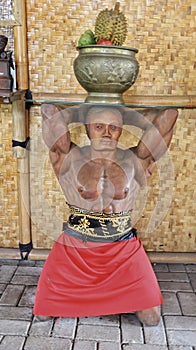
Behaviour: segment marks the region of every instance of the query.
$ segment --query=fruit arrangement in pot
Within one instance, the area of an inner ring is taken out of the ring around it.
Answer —
[[[137,77],[139,70],[139,64],[134,55],[139,51],[137,49],[124,46],[122,46],[126,38],[127,32],[127,22],[124,14],[119,9],[120,5],[118,1],[112,10],[105,9],[99,13],[96,19],[94,33],[89,29],[84,32],[79,39],[77,49],[79,54],[74,61],[74,72],[77,79],[80,84],[88,93],[88,95],[85,102],[96,103],[110,103],[123,104],[124,101],[121,95],[133,85]]]
[[[78,42],[78,46],[95,45],[107,45],[122,46],[126,38],[127,32],[127,23],[125,15],[120,11],[120,4],[118,1],[115,5],[114,9],[105,9],[100,12],[96,18],[95,27],[94,33],[89,29],[84,32],[81,36]]]

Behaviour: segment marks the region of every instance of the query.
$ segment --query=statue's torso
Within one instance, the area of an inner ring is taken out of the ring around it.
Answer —
[[[131,210],[139,187],[135,179],[134,165],[132,152],[130,152],[119,150],[117,159],[114,161],[102,158],[90,159],[87,149],[87,152],[74,151],[66,157],[60,171],[59,177],[59,181],[68,203],[90,211],[101,212],[108,214],[123,212]],[[66,162],[69,162],[70,166],[68,168]]]

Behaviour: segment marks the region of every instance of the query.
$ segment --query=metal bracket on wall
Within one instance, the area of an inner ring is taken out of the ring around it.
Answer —
[[[33,104],[33,102],[29,102],[33,99],[31,90],[27,89],[25,95],[25,109],[27,110],[31,109],[30,108]]]
[[[30,253],[33,248],[33,246],[32,241],[26,244],[19,243],[19,246],[21,258],[23,260],[28,260],[29,253]]]

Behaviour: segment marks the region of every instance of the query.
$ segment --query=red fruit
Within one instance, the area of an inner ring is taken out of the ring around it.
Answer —
[[[100,39],[97,43],[97,45],[113,45],[112,41],[108,39]]]

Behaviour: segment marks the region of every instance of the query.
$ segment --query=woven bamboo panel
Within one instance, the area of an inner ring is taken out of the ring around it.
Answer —
[[[18,223],[18,203],[17,180],[17,168],[16,159],[12,155],[12,129],[11,110],[11,106],[2,104],[0,106],[0,170],[1,168],[0,177],[0,223],[1,227],[0,234],[0,247],[18,247],[19,228]]]
[[[9,20],[13,19],[13,1],[11,0],[1,0],[0,3],[1,7],[0,5],[0,20],[3,21]]]
[[[196,90],[194,69],[196,48],[195,13],[194,0],[150,0],[146,1],[136,0],[121,0],[121,10],[126,14],[128,25],[128,35],[124,45],[137,48],[140,52],[136,55],[140,65],[140,72],[136,82],[128,92],[137,95],[181,95],[194,94]],[[33,92],[80,93],[84,91],[75,78],[73,70],[73,61],[77,55],[76,46],[80,35],[87,29],[94,29],[96,17],[101,10],[114,7],[115,1],[92,1],[52,0],[48,1],[42,0],[27,0],[28,44],[30,71],[30,87]]]
[[[196,224],[195,213],[195,170],[196,166],[195,155],[195,110],[182,110],[179,114],[179,118],[175,129],[173,138],[169,153],[157,164],[157,170],[152,176],[146,189],[142,190],[138,198],[135,209],[133,213],[133,223],[138,229],[145,248],[149,251],[186,252],[191,252],[195,250]],[[50,248],[54,240],[57,238],[61,231],[63,219],[67,218],[69,211],[64,197],[52,169],[48,156],[48,151],[43,143],[41,133],[41,120],[39,107],[32,107],[31,112],[31,182],[32,226],[33,242],[35,248]],[[133,138],[133,145],[136,144],[140,134],[137,129],[132,127],[124,131],[120,141],[120,145],[125,147],[130,145],[130,137]],[[73,141],[82,144],[86,141],[86,136],[82,129],[74,128],[71,131]]]
[[[31,118],[30,135],[31,141],[30,164],[31,164],[30,173],[31,201],[31,210],[32,234],[34,247],[49,248],[54,241],[60,232],[65,211],[66,204],[59,185],[53,173],[53,171],[48,158],[48,150],[43,142],[42,138],[41,123],[40,108],[35,107],[31,109]]]
[[[121,8],[125,13],[128,20],[128,34],[125,45],[139,49],[137,58],[140,63],[140,71],[137,81],[130,91],[134,95],[195,95],[195,75],[194,71],[195,59],[195,14],[194,0],[130,1],[121,1]],[[176,252],[181,251],[193,251],[195,247],[195,158],[195,126],[194,111],[181,111],[171,146],[170,157],[158,165],[157,171],[150,180],[149,186],[145,193],[141,193],[141,197],[145,196],[144,208],[140,206],[141,201],[139,197],[133,216],[133,221],[139,229],[142,240],[147,250]],[[81,1],[75,2],[68,0],[27,0],[28,46],[30,78],[30,89],[34,92],[69,93],[79,93],[83,92],[73,73],[73,62],[77,54],[76,47],[80,35],[88,28],[94,29],[96,15],[103,9],[113,7],[115,1]],[[40,111],[39,107],[32,107],[31,112],[31,176],[31,209],[33,242],[35,248],[50,248],[61,230],[62,220],[68,216],[68,209],[60,187],[53,173],[48,157],[48,152],[42,140]],[[17,171],[16,160],[12,157],[11,142],[11,107],[7,105],[1,105],[0,145],[1,151],[0,221],[2,229],[0,235],[0,247],[17,247],[19,234],[18,217]],[[9,36],[9,49],[14,50],[13,29],[0,27],[1,33]],[[122,144],[129,144],[130,130],[123,134]],[[72,133],[72,138],[78,142],[80,130],[73,128]],[[12,0],[3,0],[2,3],[11,4]],[[81,145],[84,141],[86,135],[82,134]],[[168,177],[168,167],[172,175]],[[0,12],[0,16],[8,16]],[[162,176],[158,174],[162,169]]]
[[[67,217],[69,213],[68,207],[64,196],[52,168],[48,155],[48,150],[43,141],[42,136],[41,124],[40,107],[33,107],[31,110],[31,115],[30,136],[31,140],[30,167],[31,204],[32,235],[34,248],[50,248],[55,239],[59,236],[62,228],[62,223]],[[72,135],[73,140],[82,146],[86,140],[86,136],[84,128],[80,126],[76,127],[73,126],[70,131]]]
[[[196,125],[195,110],[181,110],[170,148],[169,154],[172,164],[166,160],[159,169],[161,170],[162,176],[158,175],[158,172],[152,177],[149,186],[149,191],[148,198],[145,209],[137,225],[138,228],[141,233],[142,240],[147,250],[158,251],[172,251],[170,252],[181,251],[183,252],[196,250],[196,219],[195,214],[196,206],[195,202],[196,194],[195,177],[196,173],[195,146],[195,131]],[[160,222],[163,212],[166,214]],[[159,223],[161,223],[158,227],[155,226]]]

